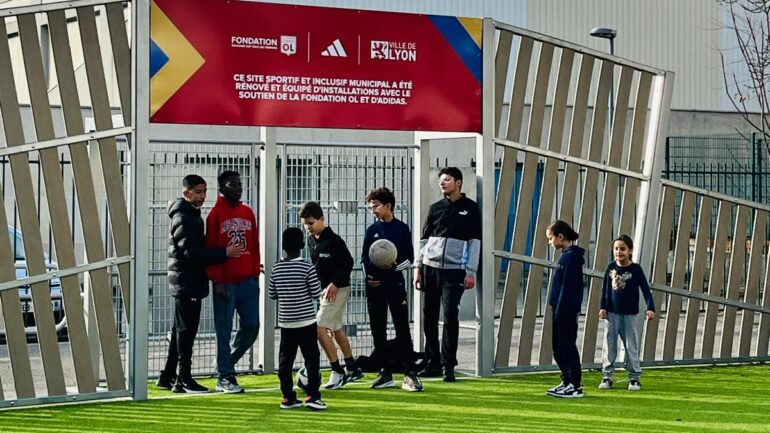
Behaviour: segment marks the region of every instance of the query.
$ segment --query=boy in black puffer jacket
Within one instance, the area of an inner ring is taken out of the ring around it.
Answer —
[[[207,188],[205,181],[201,176],[191,174],[183,178],[183,196],[169,203],[168,213],[169,217],[168,278],[169,289],[175,300],[174,322],[166,365],[157,382],[158,386],[180,393],[208,393],[208,389],[198,384],[191,376],[192,349],[200,321],[201,302],[209,294],[209,281],[205,272],[206,266],[223,262],[229,257],[239,257],[243,251],[241,246],[228,246],[224,248],[205,248],[204,225],[200,210],[205,200]],[[179,371],[176,375],[177,363]]]

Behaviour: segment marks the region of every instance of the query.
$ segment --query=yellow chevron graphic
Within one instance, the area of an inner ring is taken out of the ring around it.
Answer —
[[[150,78],[150,116],[154,115],[184,84],[205,62],[203,58],[153,0],[151,7],[151,38],[168,57],[168,62]]]
[[[482,28],[482,20],[477,18],[458,17],[458,20],[479,48],[481,48]]]

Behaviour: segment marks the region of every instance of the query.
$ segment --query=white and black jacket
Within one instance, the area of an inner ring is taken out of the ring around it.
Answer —
[[[481,216],[477,203],[463,195],[455,203],[445,198],[431,205],[423,229],[416,260],[417,263],[441,269],[464,269],[468,276],[476,276],[479,260],[481,241]]]

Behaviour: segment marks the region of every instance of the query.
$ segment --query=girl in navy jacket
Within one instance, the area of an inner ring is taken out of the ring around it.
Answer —
[[[553,356],[561,371],[561,383],[547,391],[548,395],[561,398],[577,398],[583,396],[580,358],[576,344],[578,324],[578,318],[582,304],[583,292],[583,275],[582,271],[585,250],[573,243],[579,236],[566,221],[557,220],[547,228],[546,233],[549,243],[554,249],[561,249],[562,253],[556,268],[553,274],[549,302],[552,309],[552,338]]]

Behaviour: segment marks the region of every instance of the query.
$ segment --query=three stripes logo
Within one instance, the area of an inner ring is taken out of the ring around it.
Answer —
[[[336,39],[320,54],[325,57],[347,57],[347,54],[340,40]]]

